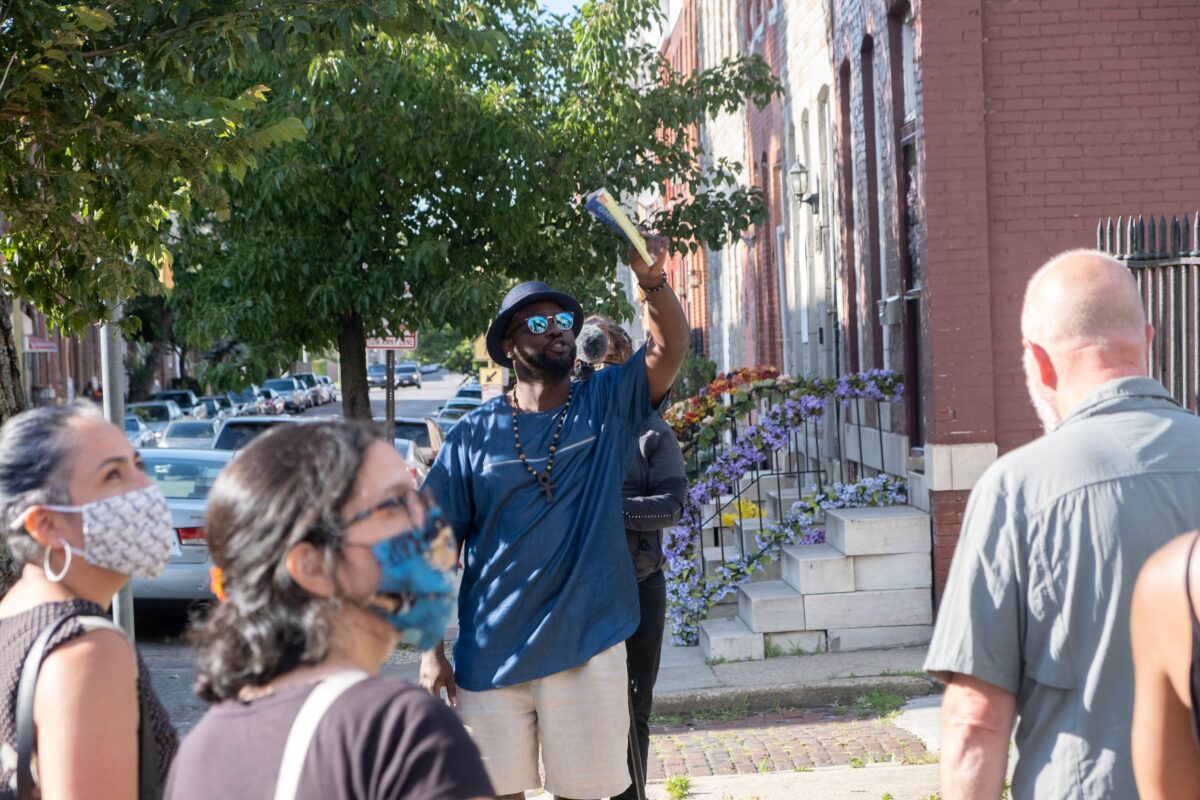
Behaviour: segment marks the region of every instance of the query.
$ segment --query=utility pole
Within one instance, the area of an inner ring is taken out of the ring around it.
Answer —
[[[101,349],[103,392],[103,407],[106,418],[120,429],[124,431],[124,404],[125,370],[123,354],[123,339],[119,325],[123,310],[119,303],[111,307],[110,318],[101,325]],[[113,599],[113,616],[132,641],[135,633],[131,582],[126,582]]]
[[[395,439],[395,350],[389,348],[386,352],[386,365],[387,377],[385,385],[385,415],[384,430],[386,439],[389,445],[393,444]]]

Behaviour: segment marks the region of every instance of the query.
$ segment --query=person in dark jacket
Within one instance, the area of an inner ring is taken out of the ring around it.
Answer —
[[[637,454],[623,485],[623,507],[627,541],[636,576],[640,603],[640,625],[626,643],[626,657],[632,696],[631,740],[636,737],[637,753],[630,751],[630,771],[635,783],[613,800],[634,800],[644,793],[649,743],[649,724],[665,626],[666,595],[662,541],[664,529],[677,523],[682,513],[688,487],[683,456],[674,433],[664,420],[656,414],[640,437]],[[595,325],[608,337],[608,348],[602,359],[591,363],[593,370],[624,363],[633,353],[632,341],[624,329],[606,317],[594,316],[585,321],[585,325]]]

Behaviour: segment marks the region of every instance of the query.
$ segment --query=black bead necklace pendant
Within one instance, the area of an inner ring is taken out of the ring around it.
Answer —
[[[510,404],[512,415],[515,444],[519,459],[538,484],[539,488],[544,494],[548,505],[554,502],[554,494],[551,474],[555,461],[558,442],[561,436],[575,388],[572,384],[567,400],[560,414],[549,450],[549,455],[546,470],[540,473],[529,464],[520,440],[518,414],[519,408],[515,388],[512,393]]]

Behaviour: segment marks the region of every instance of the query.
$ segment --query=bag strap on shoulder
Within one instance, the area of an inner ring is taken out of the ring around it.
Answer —
[[[83,627],[85,633],[100,630],[113,630],[125,637],[125,630],[106,617],[66,612],[53,620],[36,637],[23,663],[18,685],[16,709],[17,745],[17,800],[33,800],[35,785],[32,772],[32,762],[36,739],[36,729],[34,719],[34,704],[37,680],[51,640],[64,624],[73,619]],[[143,800],[160,797],[157,753],[149,720],[147,704],[139,691],[139,797]],[[135,674],[139,666],[135,656]]]
[[[301,708],[289,731],[280,765],[274,800],[295,800],[299,787],[300,778],[310,745],[320,722],[333,703],[348,689],[368,677],[367,673],[357,670],[345,670],[326,677],[311,691]]]

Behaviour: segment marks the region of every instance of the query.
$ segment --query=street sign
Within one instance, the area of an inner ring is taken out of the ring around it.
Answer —
[[[406,332],[401,336],[394,336],[374,338],[367,338],[366,343],[367,349],[390,350],[416,350],[418,341],[418,334],[414,332]]]
[[[23,351],[29,353],[40,353],[44,352],[53,353],[58,353],[58,347],[55,341],[42,337],[30,335],[25,335]]]
[[[487,366],[479,370],[479,379],[481,387],[481,400],[487,400],[502,394],[508,381],[508,370],[494,363],[489,361]]]

